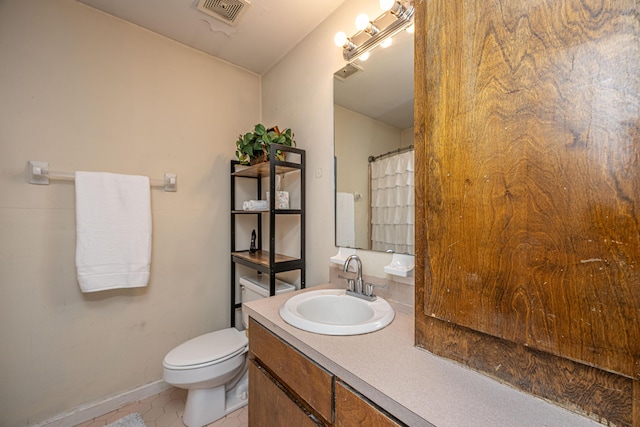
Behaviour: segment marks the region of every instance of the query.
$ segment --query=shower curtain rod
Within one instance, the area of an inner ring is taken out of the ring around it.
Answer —
[[[414,149],[414,145],[410,145],[410,146],[399,148],[377,156],[370,156],[369,155],[368,160],[370,163],[380,159],[386,157],[397,154],[400,154],[404,152],[410,151]]]

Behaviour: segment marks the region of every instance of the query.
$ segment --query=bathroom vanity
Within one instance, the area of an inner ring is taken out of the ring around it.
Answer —
[[[252,384],[250,388],[250,402],[254,402],[249,415],[249,425],[292,425],[303,426],[324,425],[347,426],[357,425],[378,426],[400,426],[401,424],[377,408],[369,401],[331,372],[323,368],[251,318],[249,330],[251,346],[249,355],[250,363],[249,367]]]
[[[509,425],[528,426],[556,425],[597,426],[601,424],[495,381],[455,363],[415,347],[413,316],[397,311],[395,320],[384,329],[368,334],[349,336],[333,336],[316,334],[300,330],[284,322],[279,316],[279,308],[291,295],[319,288],[318,287],[247,303],[245,307],[250,317],[249,348],[249,422],[254,426],[305,425],[436,426],[441,427],[466,425],[483,426]],[[321,285],[328,288],[334,285]]]

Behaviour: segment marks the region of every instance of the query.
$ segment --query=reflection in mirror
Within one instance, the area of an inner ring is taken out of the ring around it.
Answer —
[[[336,170],[336,246],[399,253],[414,254],[413,127],[413,34],[404,31],[394,36],[391,46],[385,49],[379,47],[373,50],[367,61],[355,61],[334,74],[334,115]]]

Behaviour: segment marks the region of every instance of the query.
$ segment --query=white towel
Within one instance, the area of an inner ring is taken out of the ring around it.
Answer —
[[[243,202],[243,210],[247,211],[262,210],[268,210],[268,202],[265,200],[251,200]]]
[[[355,248],[355,212],[354,197],[352,193],[336,192],[336,246]]]
[[[116,288],[142,287],[148,284],[150,272],[151,242],[151,221],[150,186],[148,177],[95,172],[76,172],[75,177],[76,199],[76,227],[77,231],[76,254],[77,277],[82,292],[92,292]]]

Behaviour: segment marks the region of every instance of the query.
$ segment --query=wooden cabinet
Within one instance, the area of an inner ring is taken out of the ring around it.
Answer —
[[[357,392],[341,381],[337,381],[335,389],[335,427],[342,427],[363,426],[372,427],[398,427],[402,425],[395,421],[389,416],[379,410],[375,407],[367,400],[360,396]]]
[[[385,414],[365,398],[338,378],[273,334],[250,317],[249,336],[249,424],[253,426],[278,427],[286,425],[305,426],[309,425],[386,427],[405,425],[394,420],[390,414]]]
[[[269,276],[269,294],[274,296],[276,288],[276,274],[296,270],[300,271],[300,289],[305,287],[305,150],[278,144],[271,144],[269,161],[249,166],[242,165],[236,160],[231,161],[230,179],[231,213],[230,233],[231,237],[231,309],[230,318],[231,326],[235,326],[236,312],[241,306],[236,295],[236,263]],[[298,236],[299,256],[290,256],[276,252],[276,219],[283,216],[297,217],[299,230]],[[300,191],[299,206],[285,209],[278,209],[276,203],[276,176],[296,172]],[[262,178],[268,178],[269,204],[266,210],[244,210],[235,205],[241,204],[236,199],[236,188],[240,180],[253,181],[255,200],[262,200]],[[247,216],[255,217],[256,241],[256,251],[251,253],[248,240],[241,248],[237,248],[236,236],[237,218]],[[263,231],[262,222],[263,216],[268,216],[269,242],[263,247]],[[286,160],[279,160],[276,155],[277,151],[286,154]]]
[[[328,372],[275,336],[254,321],[250,320],[249,334],[250,350],[250,358],[256,360],[277,379],[291,390],[293,394],[299,397],[302,402],[326,421],[332,421],[332,392],[334,379],[332,374]]]
[[[452,358],[531,393],[612,424],[640,426],[640,166],[640,49],[640,1],[591,2],[552,0],[541,3],[506,0],[495,1],[416,1],[416,262],[416,343],[436,354]]]
[[[249,365],[249,375],[251,383],[249,390],[249,401],[251,405],[249,409],[249,425],[253,427],[288,426],[298,426],[302,427],[324,425],[307,411],[263,368],[253,359]]]

